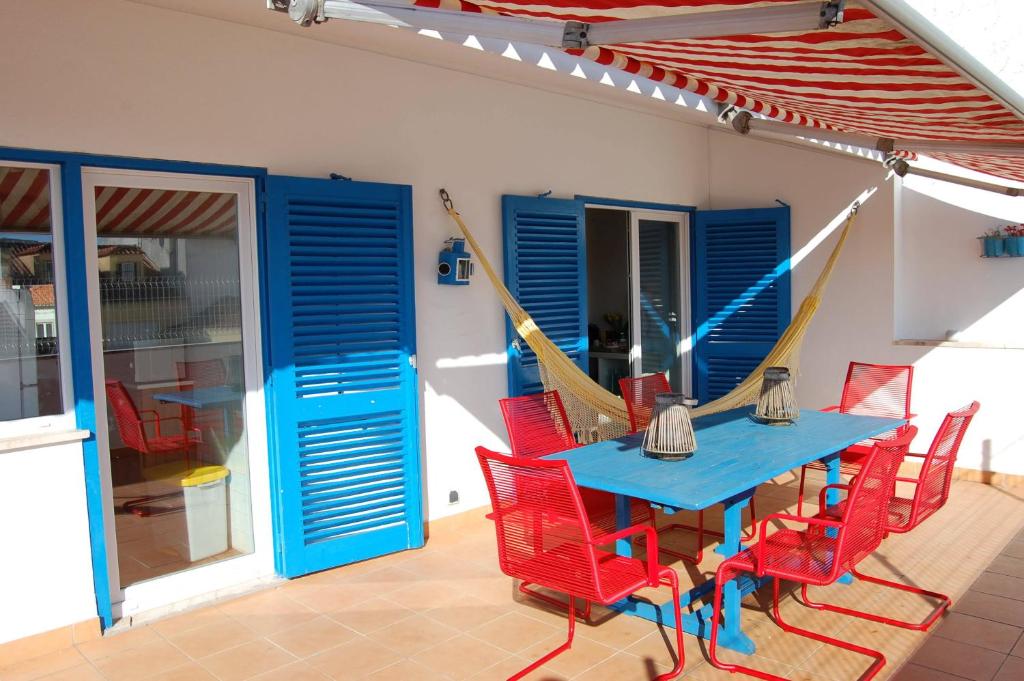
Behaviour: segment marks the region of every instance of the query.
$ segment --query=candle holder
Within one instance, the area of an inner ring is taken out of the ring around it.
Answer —
[[[645,433],[642,448],[645,456],[666,461],[679,461],[690,457],[697,447],[688,407],[693,402],[681,393],[660,393],[655,396],[655,402],[648,427]]]
[[[788,367],[767,367],[764,372],[760,394],[754,414],[754,418],[760,422],[775,425],[786,425],[790,424],[799,418],[799,409],[796,402],[791,375]]]

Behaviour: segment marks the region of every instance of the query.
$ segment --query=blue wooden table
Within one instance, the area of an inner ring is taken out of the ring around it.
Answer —
[[[241,401],[241,393],[238,388],[230,386],[210,386],[185,390],[154,394],[152,398],[160,402],[181,404],[196,410],[215,407],[221,407],[224,417],[224,433],[229,436],[232,431],[229,405]]]
[[[578,485],[616,494],[619,529],[629,526],[629,497],[646,500],[670,513],[680,510],[702,510],[721,503],[724,507],[724,538],[716,551],[727,558],[741,551],[742,512],[758,485],[818,459],[828,467],[828,483],[840,483],[839,452],[852,444],[892,429],[901,420],[802,410],[800,419],[791,426],[762,425],[751,420],[752,406],[694,419],[698,449],[688,460],[668,463],[644,457],[641,452],[642,433],[594,444],[545,457],[567,460]],[[742,596],[757,589],[760,584],[750,577],[742,577],[725,585],[720,645],[746,653],[754,653],[754,644],[742,631],[740,617]],[[676,627],[671,603],[655,604],[629,598],[612,606],[621,611]],[[682,627],[689,633],[707,638],[710,634],[711,607],[710,603],[683,616]],[[714,580],[710,580],[681,595],[681,604],[685,608],[714,590]],[[632,555],[629,539],[620,541],[615,548],[621,555]]]

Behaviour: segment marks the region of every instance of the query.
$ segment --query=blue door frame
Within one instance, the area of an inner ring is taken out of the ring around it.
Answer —
[[[169,172],[250,178],[255,180],[257,197],[263,197],[267,170],[260,168],[98,155],[79,153],[0,147],[0,159],[7,160],[56,165],[60,170],[65,266],[66,271],[69,327],[68,332],[71,355],[74,414],[77,428],[90,431],[90,437],[82,442],[92,569],[97,611],[103,629],[113,624],[110,579],[107,566],[108,553],[103,514],[104,501],[100,475],[101,463],[95,435],[97,420],[94,398],[94,378],[92,374],[92,344],[89,327],[88,279],[86,269],[83,203],[81,175],[83,167]],[[258,264],[261,315],[266,316],[265,225],[261,204],[256,215],[257,241],[260,255]],[[262,353],[265,366],[268,334],[264,333]],[[272,423],[268,404],[268,427]]]

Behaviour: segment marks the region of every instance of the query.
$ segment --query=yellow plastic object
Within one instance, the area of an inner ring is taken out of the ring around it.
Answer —
[[[548,338],[505,286],[444,190],[441,195],[447,212],[461,231],[498,295],[516,331],[536,354],[542,382],[548,391],[558,390],[574,432],[581,434],[585,442],[615,438],[629,432],[629,417],[624,401],[595,382],[585,373]],[[847,240],[859,206],[855,205],[847,217],[838,241],[813,286],[782,335],[760,365],[731,392],[692,411],[692,416],[698,417],[756,403],[760,393],[764,369],[770,366],[783,366],[796,375],[800,349],[809,325],[821,303],[824,292]]]
[[[198,486],[226,478],[229,474],[229,470],[226,467],[217,465],[205,466],[194,469],[181,479],[180,483],[182,487],[191,487]]]

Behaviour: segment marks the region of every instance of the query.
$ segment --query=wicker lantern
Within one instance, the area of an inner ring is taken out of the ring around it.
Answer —
[[[693,402],[681,393],[661,393],[656,395],[650,421],[644,437],[643,450],[645,456],[668,461],[678,461],[688,458],[696,449],[696,440],[688,408]]]
[[[761,390],[754,415],[756,419],[765,423],[783,425],[794,422],[799,416],[799,409],[796,402],[791,375],[788,367],[767,367],[764,372]]]

